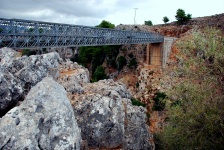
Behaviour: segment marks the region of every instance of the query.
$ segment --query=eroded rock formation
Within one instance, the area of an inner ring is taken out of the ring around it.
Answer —
[[[51,53],[40,55],[33,55],[29,57],[25,56],[20,57],[20,53],[19,53],[8,48],[4,48],[0,49],[0,82],[1,80],[0,89],[1,89],[0,94],[0,116],[2,116],[10,109],[16,105],[18,101],[22,101],[30,89],[39,82],[45,77],[49,76],[54,78],[55,80],[59,75],[59,64],[60,58],[58,54],[56,53]]]
[[[78,125],[81,129],[81,133],[83,141],[83,148],[99,148],[110,149],[114,148],[133,149],[152,149],[153,145],[148,142],[152,135],[149,132],[146,124],[146,120],[145,109],[141,107],[133,106],[130,100],[131,96],[124,85],[124,84],[116,82],[112,80],[103,80],[98,82],[86,84],[84,87],[84,93],[76,95],[76,99],[71,102],[74,108],[75,116],[77,116]]]
[[[145,108],[132,105],[130,98],[132,97],[130,93],[123,84],[112,80],[104,80],[94,83],[89,83],[89,73],[87,69],[71,61],[63,62],[62,63],[57,53],[52,53],[41,55],[30,56],[30,57],[25,56],[21,57],[20,54],[9,49],[4,50],[9,50],[9,54],[3,50],[0,51],[1,64],[0,65],[0,76],[1,86],[0,84],[1,107],[5,105],[7,110],[0,120],[0,149],[98,149],[142,149],[144,150],[153,149],[153,143],[150,143],[151,135],[146,124],[146,119]],[[59,74],[59,62],[60,63],[60,77]],[[21,99],[20,103],[16,102]]]
[[[23,103],[19,106],[12,109],[3,117],[0,120],[0,149],[59,149],[79,149],[80,147],[81,136],[80,135],[80,130],[75,119],[72,107],[66,95],[66,92],[63,87],[53,80],[52,78],[46,77],[44,79],[31,89]]]

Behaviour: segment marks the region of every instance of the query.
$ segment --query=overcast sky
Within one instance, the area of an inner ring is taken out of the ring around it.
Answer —
[[[144,24],[144,20],[145,21],[151,20],[155,24],[159,24],[163,23],[162,18],[166,15],[171,21],[175,21],[175,15],[178,8],[184,9],[186,13],[192,14],[192,17],[197,17],[208,16],[217,14],[224,13],[224,0],[0,0],[0,18],[8,18],[27,19],[41,21],[54,22],[61,23],[82,25],[93,26],[98,25],[102,20],[106,20],[116,25],[121,24],[134,24],[135,7],[136,9],[136,24]]]

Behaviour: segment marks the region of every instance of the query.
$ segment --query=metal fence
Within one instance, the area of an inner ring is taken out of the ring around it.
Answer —
[[[164,41],[164,37],[159,34],[147,32],[139,32],[123,30],[108,29],[84,26],[64,24],[44,22],[27,20],[15,19],[10,19],[0,18],[0,47],[25,48],[33,48],[37,47],[41,48],[52,47],[62,47],[85,46],[108,45],[136,44],[151,43],[159,43]]]

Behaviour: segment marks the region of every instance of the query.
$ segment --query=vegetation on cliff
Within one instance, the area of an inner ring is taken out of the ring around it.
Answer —
[[[151,20],[147,20],[149,21],[145,21],[145,25],[152,26],[153,24]]]
[[[224,39],[220,31],[210,28],[199,31],[193,31],[192,35],[176,43],[180,53],[176,56],[178,67],[176,67],[173,75],[178,78],[178,82],[167,94],[168,96],[166,108],[168,113],[167,124],[163,132],[159,134],[159,139],[161,143],[157,146],[164,148],[165,147],[169,149],[224,149],[224,109],[224,45],[223,47]]]
[[[163,21],[165,24],[170,21],[169,20],[169,19],[166,15],[164,18],[163,16]]]
[[[118,56],[120,46],[114,45],[110,46],[94,46],[84,47],[80,47],[79,52],[78,59],[78,63],[89,69],[92,73],[93,77],[93,81],[97,81],[101,79],[106,79],[107,77],[105,73],[104,69],[102,66],[103,62],[106,60],[108,66],[115,68],[117,67],[116,60],[117,54]],[[115,25],[107,21],[103,20],[100,24],[95,27],[106,28],[114,28],[115,26]]]
[[[182,24],[189,20],[190,20],[192,15],[190,14],[186,14],[184,10],[182,9],[178,9],[176,13],[176,17],[175,15],[178,24]]]

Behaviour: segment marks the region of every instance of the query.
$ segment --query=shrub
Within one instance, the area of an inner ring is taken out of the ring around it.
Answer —
[[[165,98],[167,97],[165,93],[161,92],[157,92],[156,94],[155,92],[155,97],[153,98],[154,102],[153,109],[155,111],[163,111],[165,107]]]
[[[132,98],[131,101],[132,101],[132,105],[138,106],[142,106],[145,107],[147,105],[134,98]]]
[[[137,68],[137,63],[136,58],[132,58],[129,62],[128,67],[133,69]]]
[[[119,70],[121,70],[127,63],[127,61],[125,57],[123,56],[119,56],[117,60],[117,65]]]
[[[152,21],[148,20],[149,21],[145,21],[145,25],[152,26],[153,25]]]
[[[100,80],[107,79],[108,78],[103,67],[102,66],[98,66],[95,71],[93,75],[93,77],[92,81],[95,82],[99,81]]]
[[[174,70],[174,74],[177,78],[181,72],[182,76],[177,80],[180,81],[167,92],[168,98],[166,110],[167,109],[168,120],[166,126],[161,134],[161,139],[163,142],[163,146],[169,149],[224,149],[224,109],[224,47],[223,45],[224,39],[221,32],[211,28],[207,28],[200,31],[193,31],[192,36],[178,42],[177,41],[177,46],[180,52],[177,56],[178,60],[182,65]]]
[[[25,56],[36,55],[36,51],[28,49],[23,49],[22,52],[22,56],[27,55]]]

